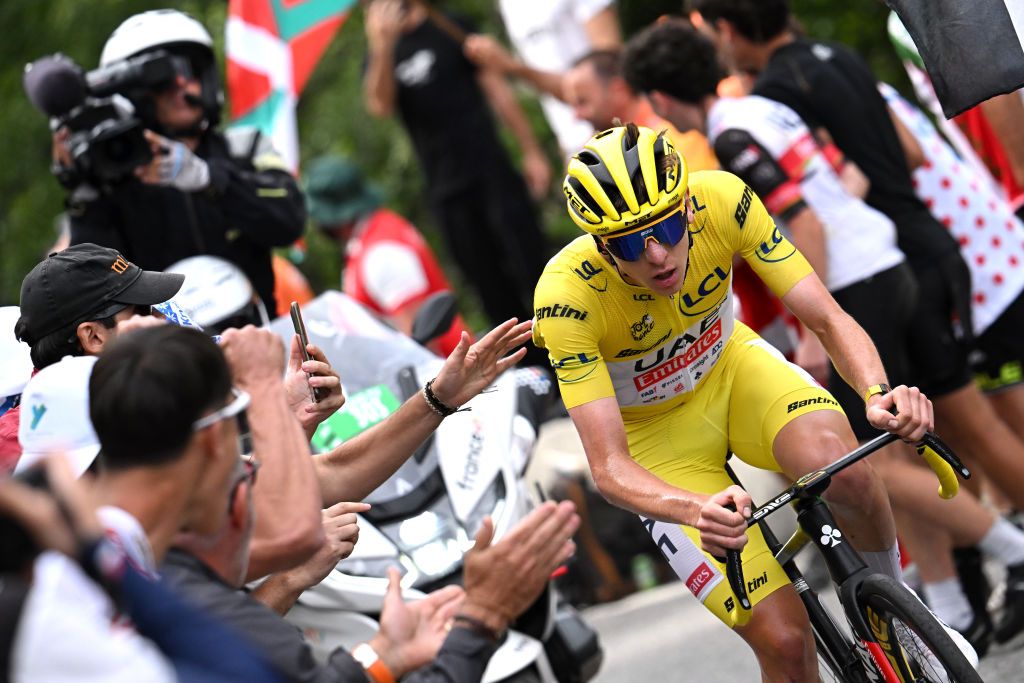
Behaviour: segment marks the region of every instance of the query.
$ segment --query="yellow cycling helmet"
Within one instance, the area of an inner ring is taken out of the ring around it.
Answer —
[[[684,160],[677,152],[665,132],[658,134],[651,129],[630,123],[605,130],[594,135],[579,153],[570,160],[563,187],[570,216],[581,229],[594,235],[603,236],[641,226],[662,215],[677,209],[685,198],[689,173]]]

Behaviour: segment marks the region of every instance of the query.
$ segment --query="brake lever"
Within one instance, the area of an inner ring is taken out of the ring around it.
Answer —
[[[732,590],[739,603],[734,620],[734,625],[744,625],[749,619],[752,607],[746,591],[742,567],[741,551],[732,549],[726,549],[726,556],[724,560],[720,558],[714,558],[726,565],[726,576]],[[732,511],[736,511],[735,504],[729,503],[723,507]]]
[[[935,434],[931,432],[926,432],[921,443],[928,447],[948,464],[965,480],[970,479],[972,475],[970,471],[948,445],[944,442]]]

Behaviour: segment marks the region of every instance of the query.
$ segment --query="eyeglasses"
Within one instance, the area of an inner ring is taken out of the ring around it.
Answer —
[[[233,400],[222,408],[196,420],[192,425],[193,431],[201,431],[221,421],[232,417],[236,419],[238,428],[239,452],[244,455],[252,454],[252,436],[245,410],[249,406],[251,399],[248,393],[232,387]]]
[[[616,257],[625,261],[636,261],[642,256],[649,240],[653,240],[666,247],[670,247],[676,245],[686,233],[688,224],[685,211],[680,210],[652,224],[646,225],[626,234],[612,237],[605,237],[604,242],[610,253]]]
[[[250,403],[250,398],[249,394],[236,388],[232,388],[232,394],[234,398],[230,403],[220,409],[209,414],[194,421],[192,427],[194,431],[199,431],[208,427],[218,422],[238,415],[247,408]]]

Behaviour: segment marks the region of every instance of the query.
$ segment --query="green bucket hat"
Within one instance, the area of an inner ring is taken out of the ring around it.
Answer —
[[[313,160],[308,166],[304,176],[304,187],[308,211],[311,218],[320,225],[335,225],[353,222],[363,215],[377,208],[381,203],[381,193],[366,182],[357,166],[338,156],[325,156]]]

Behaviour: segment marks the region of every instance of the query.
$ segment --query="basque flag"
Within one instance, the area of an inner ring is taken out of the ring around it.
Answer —
[[[947,118],[951,118],[989,98],[1024,87],[1024,0],[886,0],[888,5],[897,12],[918,48]]]
[[[226,33],[227,61],[227,81],[233,124],[254,126],[272,139],[275,148],[294,172],[299,167],[298,134],[295,116],[296,102],[320,57],[346,18],[356,0],[229,0]]]

